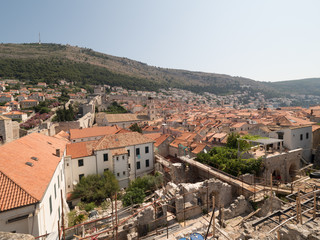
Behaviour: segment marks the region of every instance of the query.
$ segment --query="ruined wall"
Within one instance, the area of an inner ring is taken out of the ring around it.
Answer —
[[[265,168],[264,173],[263,171],[263,175],[268,181],[270,178],[270,174],[274,173],[275,172],[280,174],[282,183],[283,182],[289,182],[293,181],[298,169],[300,168],[300,161],[302,154],[302,150],[301,148],[299,149],[291,150],[291,151],[280,154],[273,156],[269,156],[265,159],[263,159],[263,161]]]
[[[194,184],[183,183],[178,185],[180,192],[175,201],[176,214],[178,221],[191,218],[199,215],[205,210],[212,208],[212,197],[215,196],[215,206],[228,206],[232,201],[232,187],[228,184],[216,179],[211,179],[203,182],[199,182]],[[184,207],[186,209],[185,214],[183,211]]]
[[[224,208],[224,219],[227,220],[243,214],[252,212],[253,210],[252,206],[251,205],[245,198],[243,195],[240,195],[228,208]]]

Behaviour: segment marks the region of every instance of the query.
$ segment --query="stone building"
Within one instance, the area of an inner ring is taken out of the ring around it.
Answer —
[[[4,116],[0,116],[0,142],[3,143],[7,143],[19,138],[19,126],[18,122],[14,121],[11,119]]]

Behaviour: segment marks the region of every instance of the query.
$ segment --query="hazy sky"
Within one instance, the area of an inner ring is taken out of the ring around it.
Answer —
[[[143,62],[154,66],[220,73],[251,78],[255,80],[268,81],[287,80],[320,76],[320,0],[210,0],[206,1],[170,0],[129,0],[125,1],[117,0],[112,1],[104,0],[85,1],[81,0],[27,0],[2,0],[1,4],[0,25],[0,42],[11,43],[37,42],[40,31],[42,42],[58,43],[75,45],[118,56],[125,57]]]

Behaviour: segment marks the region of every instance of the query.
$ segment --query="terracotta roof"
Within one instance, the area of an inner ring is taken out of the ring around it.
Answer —
[[[62,130],[63,131],[61,131],[55,135],[53,136],[60,139],[64,139],[69,141],[68,142],[70,141],[68,140],[70,136],[68,133]]]
[[[153,140],[155,140],[161,136],[161,133],[145,133],[144,135],[149,138]]]
[[[170,135],[168,134],[164,134],[162,135],[158,138],[156,139],[156,143],[154,145],[157,147],[163,143],[169,136],[170,138]]]
[[[21,194],[23,193],[22,189],[33,198],[39,201],[43,198],[44,194],[61,159],[61,157],[56,156],[56,149],[60,149],[60,153],[63,154],[66,146],[66,141],[51,137],[38,133],[33,133],[19,139],[4,145],[0,147],[0,172],[12,180],[20,188],[15,188],[15,192],[12,193],[15,199],[19,199]],[[12,185],[11,181],[3,180],[9,185],[5,187],[1,185],[1,190],[6,189]],[[21,200],[15,204],[15,207],[23,206],[26,202]],[[26,162],[31,162],[33,166],[26,165]],[[0,206],[4,200],[1,197]],[[30,159],[35,156],[37,160]],[[0,195],[4,194],[0,191]]]
[[[100,139],[94,147],[94,150],[100,150],[104,149],[117,148],[129,146],[142,144],[154,142],[154,141],[147,137],[137,132],[130,132],[126,133],[121,133],[113,135],[107,135]]]
[[[198,143],[197,143],[196,147],[192,152],[192,153],[197,154],[204,150],[204,149],[206,146],[206,144]]]
[[[70,140],[75,139],[91,137],[102,136],[110,134],[114,134],[121,130],[122,129],[117,126],[106,126],[102,127],[97,127],[78,129],[70,129]]]
[[[97,141],[88,141],[84,142],[81,142],[68,144],[66,147],[66,155],[71,156],[72,159],[77,158],[84,157],[92,155],[92,149],[93,145],[97,143]]]
[[[112,150],[112,155],[114,156],[119,155],[128,154],[128,151],[124,148],[120,148]]]
[[[0,120],[10,120],[12,119],[4,116],[0,116]]]
[[[37,100],[31,99],[28,99],[20,101],[21,102],[39,102]]]
[[[33,197],[8,177],[0,171],[0,212],[15,208],[22,206],[24,206],[36,203],[38,200]]]
[[[128,114],[106,114],[105,117],[109,123],[125,122],[136,121],[140,121],[140,119],[138,119],[136,114],[126,113]]]
[[[170,146],[177,148],[178,148],[179,144],[183,144],[181,145],[186,146],[189,144],[185,141],[180,139],[175,139],[171,144],[170,142]]]

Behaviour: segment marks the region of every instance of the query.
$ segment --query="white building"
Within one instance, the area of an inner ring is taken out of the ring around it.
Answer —
[[[82,142],[72,143],[67,145],[67,155],[65,159],[65,169],[67,189],[68,193],[72,191],[74,186],[80,181],[81,177],[91,174],[102,174],[106,170],[113,172],[119,182],[120,187],[124,188],[128,186],[130,181],[145,174],[150,173],[154,170],[154,141],[139,133],[135,132],[128,132],[126,133],[120,133],[112,135],[107,135],[99,140],[95,141]]]
[[[269,136],[273,138],[283,139],[283,141],[284,147],[288,148],[290,150],[301,148],[303,148],[303,158],[308,161],[311,161],[312,152],[312,127],[310,126],[296,126],[294,127],[285,127],[275,131],[269,133]]]
[[[65,201],[65,180],[63,168],[66,141],[37,133],[33,133],[24,137],[4,145],[0,147],[0,231],[10,232],[25,233],[37,236],[58,231],[58,220],[61,220],[62,207],[67,211],[67,206],[60,203]]]

